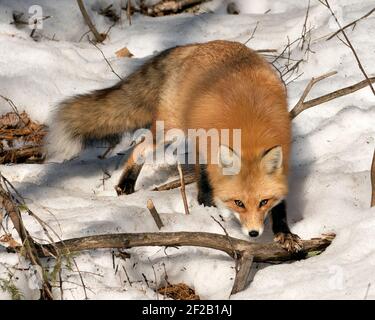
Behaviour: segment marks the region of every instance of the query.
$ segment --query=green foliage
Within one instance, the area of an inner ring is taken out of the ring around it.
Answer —
[[[15,285],[11,279],[11,278],[7,280],[3,279],[0,279],[0,289],[5,292],[8,292],[13,300],[20,300],[23,298],[23,294],[22,293]]]

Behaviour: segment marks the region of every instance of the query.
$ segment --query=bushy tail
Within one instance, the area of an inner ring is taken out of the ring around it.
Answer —
[[[56,111],[47,138],[47,156],[62,159],[69,159],[77,155],[85,146],[86,141],[101,139],[112,138],[117,135],[140,128],[148,127],[152,122],[153,116],[157,110],[160,96],[167,78],[178,71],[182,61],[192,52],[194,46],[169,48],[153,58],[128,77],[114,86],[106,89],[95,91],[89,94],[76,96],[63,102]]]
[[[122,133],[146,126],[151,123],[152,115],[152,109],[150,105],[141,105],[133,97],[134,93],[141,101],[142,89],[129,82],[125,81],[119,83],[113,87],[101,90],[95,91],[89,94],[76,96],[67,100],[60,104],[53,117],[46,143],[48,157],[52,157],[60,160],[69,159],[77,155],[84,148],[88,141],[108,139],[121,135]]]

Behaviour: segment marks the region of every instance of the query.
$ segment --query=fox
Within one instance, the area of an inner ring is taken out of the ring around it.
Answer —
[[[221,144],[214,150],[203,151],[196,147],[195,153],[207,159],[216,157],[216,161],[194,164],[198,191],[197,202],[204,206],[214,206],[221,210],[234,215],[246,236],[255,239],[262,235],[266,219],[270,216],[275,241],[291,253],[303,249],[299,236],[291,232],[287,220],[286,198],[288,193],[288,172],[291,143],[291,120],[288,112],[286,88],[272,66],[257,52],[238,42],[222,40],[216,40],[211,42],[190,44],[170,48],[154,56],[128,76],[111,87],[72,97],[60,103],[54,113],[51,127],[46,142],[48,155],[57,155],[65,159],[70,159],[78,155],[91,140],[118,139],[119,135],[142,128],[148,128],[155,133],[156,121],[164,121],[165,130],[177,128],[186,132],[190,129],[241,129],[240,153],[235,150],[232,139],[228,144]],[[135,193],[135,185],[143,165],[141,160],[147,148],[141,144],[136,144],[124,164],[122,173],[116,189],[119,195]],[[223,174],[223,170],[236,162],[240,169],[234,174]],[[151,148],[156,148],[157,141],[153,140]]]

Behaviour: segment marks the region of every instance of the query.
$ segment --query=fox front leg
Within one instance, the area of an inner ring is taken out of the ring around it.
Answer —
[[[271,213],[272,221],[272,229],[275,236],[274,241],[278,243],[285,249],[290,252],[299,252],[302,248],[302,244],[301,240],[298,235],[291,233],[287,221],[286,205],[285,200],[273,208]]]
[[[215,206],[213,198],[213,192],[208,176],[205,165],[201,165],[197,164],[195,168],[196,170],[196,176],[198,191],[198,202],[201,206],[203,203],[203,205],[208,207]]]

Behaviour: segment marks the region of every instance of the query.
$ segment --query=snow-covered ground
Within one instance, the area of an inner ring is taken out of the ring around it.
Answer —
[[[294,137],[289,200],[289,219],[292,230],[303,238],[310,238],[326,232],[335,232],[337,237],[325,253],[310,259],[289,264],[260,266],[252,283],[242,292],[230,297],[234,299],[344,299],[375,298],[375,209],[370,209],[370,166],[375,143],[375,98],[368,87],[353,94],[310,109],[293,120]],[[185,216],[179,190],[151,192],[152,187],[176,176],[175,168],[145,166],[133,195],[117,197],[114,187],[120,174],[123,156],[116,156],[119,146],[108,160],[100,160],[95,156],[104,149],[85,152],[80,158],[63,163],[28,164],[0,166],[1,173],[11,181],[26,200],[28,206],[51,226],[62,239],[105,233],[158,231],[146,207],[147,198],[153,200],[165,224],[163,231],[202,231],[222,233],[222,229],[210,216],[219,217],[219,212],[213,208],[202,208],[196,203],[196,185],[188,185],[187,192],[191,215]],[[13,100],[20,110],[25,110],[36,121],[50,124],[51,111],[59,101],[72,95],[112,85],[117,80],[98,50],[82,36],[88,30],[74,0],[1,0],[0,5],[0,94]],[[258,23],[257,31],[247,45],[255,49],[277,49],[279,54],[288,42],[301,37],[308,1],[283,0],[237,1],[241,15],[226,15],[227,1],[215,0],[202,6],[200,15],[185,14],[154,18],[134,14],[131,27],[123,10],[120,22],[111,28],[108,36],[101,48],[117,73],[126,76],[152,54],[176,45],[220,39],[246,42]],[[165,248],[153,247],[130,249],[131,258],[125,261],[116,257],[113,263],[111,250],[90,251],[74,256],[91,299],[156,299],[157,295],[152,289],[164,281],[166,272],[171,283],[183,282],[194,288],[203,299],[229,299],[234,274],[233,261],[220,252],[194,248]],[[326,42],[326,36],[337,30],[337,25],[327,9],[316,0],[311,0],[307,26],[311,30],[311,51],[294,76],[300,76],[288,85],[290,107],[295,104],[307,83],[312,77],[336,70],[338,74],[316,84],[308,98],[312,98],[360,81],[363,77],[349,48],[336,38]],[[14,273],[13,281],[27,299],[36,299],[40,296],[32,270],[22,270],[27,264],[15,254],[8,253],[0,245],[0,279],[9,279],[9,273]],[[375,18],[375,13],[346,31],[368,74],[375,75],[375,43],[373,37]],[[36,4],[41,6],[44,15],[52,15],[37,32],[38,41],[31,40],[29,27],[17,28],[11,23],[13,10],[24,12],[27,19],[29,7]],[[343,25],[362,16],[374,7],[373,0],[330,0],[331,5]],[[80,299],[85,297],[78,273],[63,267],[64,299]],[[121,1],[86,0],[88,10],[99,30],[106,32],[112,23],[97,13],[97,9],[113,2],[118,9]],[[234,219],[227,217],[224,224],[230,235],[242,238],[240,227]],[[46,238],[33,219],[25,214],[25,223],[35,238]],[[126,46],[135,57],[119,59],[114,52]],[[10,111],[8,104],[0,99],[0,114]],[[291,52],[293,58],[304,54],[296,44]],[[272,241],[269,229],[260,241]],[[0,299],[10,299],[9,293],[0,291]],[[60,288],[54,288],[55,298],[60,298]],[[112,177],[103,180],[107,171]],[[142,274],[149,280],[149,289]]]

